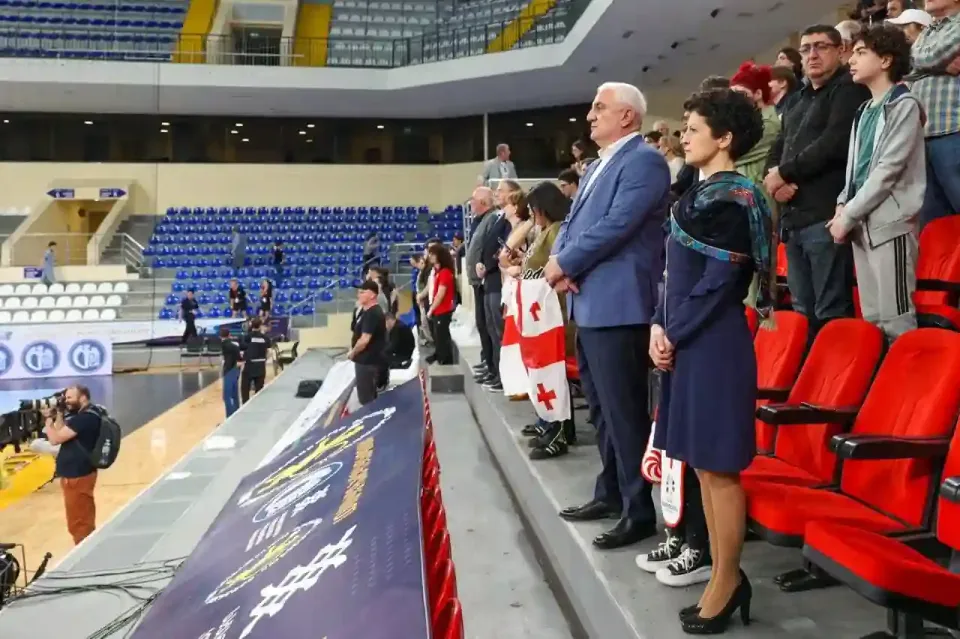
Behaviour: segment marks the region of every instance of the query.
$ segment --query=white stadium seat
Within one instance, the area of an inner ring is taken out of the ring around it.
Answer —
[[[81,288],[79,284],[75,283],[68,283],[63,291],[67,294],[77,294],[81,292]]]
[[[13,298],[8,298],[4,304],[4,308],[9,309],[19,309],[21,306],[21,300],[15,297]]]
[[[48,315],[46,310],[36,310],[31,314],[30,321],[33,322],[48,322]]]
[[[68,311],[65,317],[65,321],[70,322],[81,321],[83,316],[82,312],[78,309],[72,309]]]
[[[97,285],[93,283],[83,283],[82,287],[80,292],[86,294],[92,294],[97,292]]]
[[[61,296],[56,298],[56,307],[58,308],[67,309],[71,307],[72,302],[72,298],[68,296]]]
[[[56,309],[49,312],[48,319],[49,322],[63,322],[65,318],[65,311],[58,309]]]
[[[25,323],[29,322],[30,318],[30,313],[27,311],[22,310],[14,312],[12,319],[12,323]]]
[[[16,295],[23,296],[30,295],[31,290],[31,286],[28,284],[18,284],[15,288],[14,292]]]
[[[33,309],[39,307],[39,302],[38,298],[34,297],[28,297],[23,299],[22,304],[22,308],[27,309]]]
[[[97,287],[97,293],[108,294],[113,292],[113,282],[101,282]]]
[[[116,294],[112,294],[107,297],[106,302],[106,306],[111,307],[118,307],[122,305],[122,300],[121,296]]]
[[[8,311],[0,311],[0,324],[4,324],[12,322],[12,314]]]
[[[8,296],[14,294],[14,287],[9,284],[0,285],[0,296]]]
[[[114,285],[113,292],[118,293],[128,293],[130,289],[129,288],[129,283],[120,281]]]
[[[52,295],[59,295],[64,293],[64,285],[58,282],[49,285],[48,293]]]
[[[89,306],[89,298],[84,295],[78,295],[73,298],[72,306],[75,308],[84,308]]]
[[[83,312],[82,320],[87,321],[95,321],[100,319],[99,310],[94,308],[89,308]]]
[[[100,308],[106,306],[106,298],[102,295],[95,295],[90,298],[89,306],[96,308]]]
[[[49,296],[45,296],[40,299],[39,304],[39,308],[50,309],[56,307],[56,298]]]
[[[48,288],[46,284],[42,283],[37,283],[39,284],[34,284],[31,290],[31,295],[38,296],[44,295],[48,293]]]
[[[117,312],[112,308],[107,308],[102,310],[100,314],[100,320],[112,321],[117,319]]]

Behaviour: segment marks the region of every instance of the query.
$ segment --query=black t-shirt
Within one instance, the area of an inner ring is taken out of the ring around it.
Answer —
[[[236,290],[230,289],[229,296],[231,309],[235,311],[245,311],[247,307],[246,293],[243,287],[238,287]]]
[[[273,261],[275,265],[283,264],[283,250],[280,246],[275,246],[273,250]]]
[[[257,332],[253,333],[249,333],[245,338],[244,358],[246,367],[250,373],[257,374],[262,374],[265,370],[265,364],[268,351],[271,345],[270,339],[267,335]]]
[[[368,309],[360,310],[353,323],[353,334],[351,346],[355,346],[362,334],[370,334],[371,338],[364,350],[356,355],[353,361],[358,364],[379,366],[384,364],[387,345],[385,317],[379,305],[374,305]]]
[[[222,370],[224,374],[235,368],[241,358],[241,351],[237,342],[232,339],[228,338],[223,340],[221,349],[222,351],[223,363]]]
[[[96,445],[99,437],[101,420],[99,416],[89,411],[83,411],[76,413],[67,413],[64,417],[64,423],[77,434],[74,438],[62,444],[56,459],[56,476],[67,478],[76,478],[88,475],[96,470],[90,460],[90,456]]]
[[[184,297],[181,302],[182,316],[184,320],[195,319],[195,311],[199,308],[199,304],[197,300]]]
[[[397,321],[389,332],[388,336],[389,348],[389,354],[392,360],[403,362],[410,359],[415,348],[415,339],[411,328],[402,322]]]
[[[268,288],[265,294],[261,289],[260,294],[260,310],[265,311],[270,311],[272,306],[272,287],[268,287]]]

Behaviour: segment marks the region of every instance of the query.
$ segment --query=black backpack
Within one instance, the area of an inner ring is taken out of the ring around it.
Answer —
[[[100,418],[100,428],[98,437],[93,451],[89,451],[89,458],[93,466],[98,469],[105,469],[111,467],[118,456],[122,437],[122,433],[118,424],[108,413],[104,407],[91,404],[86,410],[95,414]]]
[[[299,382],[296,397],[311,398],[315,396],[322,386],[322,380],[303,380]]]

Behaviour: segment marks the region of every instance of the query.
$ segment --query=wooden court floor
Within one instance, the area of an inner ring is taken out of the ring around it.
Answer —
[[[111,468],[99,471],[95,495],[98,528],[153,483],[214,430],[224,419],[221,380],[216,380],[124,436],[119,457]],[[74,546],[66,528],[61,489],[55,480],[0,511],[0,542],[23,544],[26,554],[26,573],[31,575],[47,551],[53,555],[47,569],[55,567]],[[184,374],[196,374],[195,369]]]

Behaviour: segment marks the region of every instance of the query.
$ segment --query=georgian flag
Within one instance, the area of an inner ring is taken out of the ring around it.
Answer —
[[[527,394],[529,386],[526,370],[521,356],[520,335],[517,322],[517,296],[518,292],[517,279],[509,277],[503,281],[502,296],[502,302],[505,306],[504,321],[504,332],[500,352],[499,374],[505,395],[510,396]]]
[[[571,403],[566,371],[564,318],[557,294],[543,278],[521,280],[517,295],[518,325],[520,332],[520,349],[529,380],[527,391],[539,417],[548,422],[564,421],[571,418]]]

